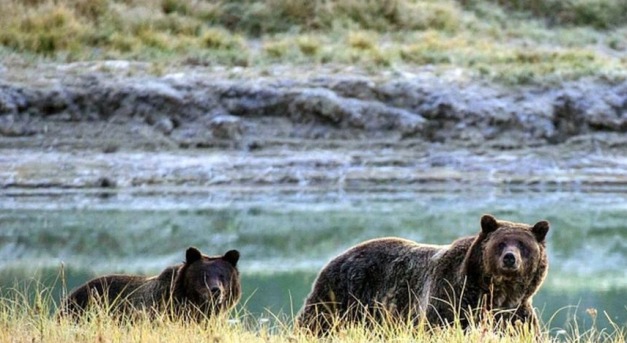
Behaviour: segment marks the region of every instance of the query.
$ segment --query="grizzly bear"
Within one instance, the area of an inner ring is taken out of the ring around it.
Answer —
[[[478,322],[488,312],[492,313],[499,323],[514,322],[519,320],[532,326],[538,326],[538,319],[532,307],[532,297],[540,287],[547,273],[548,263],[545,247],[545,237],[549,229],[548,221],[540,221],[533,226],[499,220],[490,215],[484,215],[481,219],[481,230],[477,235],[458,239],[451,244],[442,246],[422,244],[399,238],[383,238],[370,240],[357,245],[330,261],[320,272],[296,320],[297,325],[317,335],[323,335],[333,328],[350,321],[380,322],[384,319],[405,320],[410,319],[414,324],[425,320],[431,325],[449,325],[458,320],[462,327]]]
[[[240,278],[237,265],[240,255],[237,250],[231,250],[222,256],[205,256],[195,247],[188,247],[184,263],[168,267],[157,276],[148,277],[132,275],[109,275],[96,278],[77,288],[63,301],[60,314],[67,315],[79,319],[90,305],[98,304],[112,314],[133,319],[136,314],[145,313],[151,316],[165,314],[174,319],[186,317],[197,321],[231,309],[239,300],[241,296]]]

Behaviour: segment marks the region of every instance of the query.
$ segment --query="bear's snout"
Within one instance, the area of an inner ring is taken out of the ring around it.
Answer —
[[[206,299],[208,301],[215,304],[221,304],[224,300],[224,293],[223,289],[218,283],[214,282],[209,284],[208,284],[204,290],[204,296]]]
[[[214,286],[210,288],[210,291],[213,297],[217,297],[221,295],[221,288],[217,286]]]
[[[500,260],[500,268],[505,272],[516,272],[520,269],[522,260],[520,256],[515,249],[505,249],[502,254]]]
[[[221,304],[222,303],[224,299],[223,292],[222,288],[218,286],[214,286],[210,288],[210,294],[209,299],[210,297],[211,301],[217,304]]]
[[[205,276],[203,282],[198,285],[197,292],[200,297],[204,301],[215,305],[219,305],[223,303],[225,299],[225,294],[224,288],[222,284],[219,279],[211,276]]]
[[[516,256],[511,252],[507,252],[503,257],[503,263],[506,268],[514,268],[516,265]]]

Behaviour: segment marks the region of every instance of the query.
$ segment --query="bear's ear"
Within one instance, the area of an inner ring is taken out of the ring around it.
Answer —
[[[202,255],[200,251],[194,247],[189,247],[186,252],[186,264],[190,264],[201,259]]]
[[[223,256],[223,260],[227,261],[228,262],[235,268],[240,257],[240,253],[236,250],[230,250]]]
[[[540,221],[535,224],[531,230],[538,242],[543,242],[549,230],[550,225],[548,221]]]
[[[494,231],[497,230],[498,226],[498,222],[497,221],[492,215],[487,214],[482,216],[481,220],[481,224],[482,232],[486,234]]]

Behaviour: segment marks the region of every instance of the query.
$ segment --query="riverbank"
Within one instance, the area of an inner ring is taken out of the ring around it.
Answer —
[[[119,61],[66,64],[43,64],[35,68],[4,70],[0,88],[1,188],[71,188],[156,186],[275,185],[337,187],[450,183],[593,189],[627,186],[627,82],[614,83],[600,80],[582,80],[553,87],[506,87],[473,80],[460,73],[437,74],[427,68],[410,71],[371,73],[343,68],[299,69],[278,66],[274,71],[250,69],[202,68],[164,70],[162,75],[152,75],[148,64]]]

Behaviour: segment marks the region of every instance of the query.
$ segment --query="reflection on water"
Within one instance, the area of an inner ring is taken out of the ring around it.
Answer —
[[[423,242],[441,244],[478,231],[480,214],[491,213],[499,218],[530,223],[546,218],[552,224],[547,243],[551,265],[548,279],[533,302],[552,327],[565,327],[567,321],[577,316],[580,325],[592,322],[585,309],[596,308],[600,314],[597,321],[599,326],[610,326],[603,311],[618,325],[627,325],[627,195],[612,193],[518,193],[476,190],[471,192],[451,194],[417,192],[285,193],[278,192],[217,195],[207,192],[132,194],[110,194],[105,197],[85,194],[10,196],[0,197],[0,286],[5,290],[16,282],[36,278],[49,285],[56,284],[53,294],[61,295],[61,284],[58,280],[60,267],[63,262],[67,287],[72,288],[99,274],[118,272],[157,274],[167,266],[182,261],[186,247],[193,245],[210,254],[221,254],[234,247],[243,254],[240,262],[246,310],[256,314],[266,312],[291,314],[298,311],[319,269],[331,258],[354,244],[369,238],[394,235]]]

